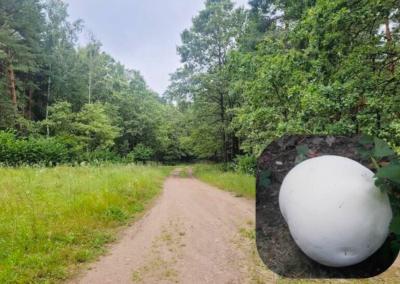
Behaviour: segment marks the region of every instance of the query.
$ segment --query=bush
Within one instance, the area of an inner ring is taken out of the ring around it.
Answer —
[[[128,156],[128,159],[134,162],[141,162],[146,163],[146,162],[151,160],[153,156],[154,153],[152,149],[142,144],[138,144]]]
[[[51,165],[59,164],[68,162],[71,160],[71,156],[65,144],[61,143],[55,138],[51,138],[47,139],[43,138],[33,138],[25,139],[19,138],[12,132],[8,132],[0,131],[0,163],[9,166],[16,166],[25,164],[30,165],[38,164]]]
[[[256,157],[255,157],[251,155],[244,155],[242,156],[237,156],[234,162],[234,166],[235,170],[242,173],[252,175],[256,175],[257,161]]]

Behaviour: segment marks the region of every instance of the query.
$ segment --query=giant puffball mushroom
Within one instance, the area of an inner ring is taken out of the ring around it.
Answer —
[[[287,175],[282,183],[279,198],[280,210],[288,225],[291,234],[296,243],[304,253],[312,259],[324,265],[334,267],[343,267],[353,265],[361,262],[369,257],[381,247],[387,238],[392,217],[392,211],[387,194],[379,190],[374,183],[374,173],[359,163],[350,159],[338,156],[322,156],[304,161],[291,170]]]

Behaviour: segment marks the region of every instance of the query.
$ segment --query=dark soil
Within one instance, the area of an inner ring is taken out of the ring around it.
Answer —
[[[334,268],[321,265],[307,257],[297,246],[291,236],[285,221],[280,212],[278,199],[281,183],[288,172],[296,165],[296,160],[299,156],[296,146],[307,145],[309,150],[304,158],[310,158],[327,154],[347,157],[359,162],[368,167],[370,166],[367,161],[362,161],[357,150],[359,137],[294,136],[287,136],[270,144],[258,159],[257,178],[256,223],[257,246],[260,256],[269,269],[282,276],[290,278],[364,278],[376,276],[388,269],[396,259],[398,253],[391,250],[391,241],[394,236],[389,236],[384,245],[373,255],[363,262],[356,265],[343,268]]]

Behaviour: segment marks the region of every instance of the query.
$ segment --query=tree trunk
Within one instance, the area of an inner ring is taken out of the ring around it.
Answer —
[[[11,99],[15,114],[17,110],[17,101],[16,84],[15,73],[12,65],[11,62],[8,66],[7,71],[8,79],[9,91],[10,99]]]
[[[227,151],[226,138],[225,127],[223,127],[222,134],[223,151],[223,160],[225,164],[228,162],[228,155]]]
[[[238,155],[240,154],[240,141],[238,137],[237,138],[235,134],[232,135],[233,151],[233,158],[234,158]]]

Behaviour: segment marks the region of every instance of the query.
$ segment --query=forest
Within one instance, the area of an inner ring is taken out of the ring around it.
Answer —
[[[0,0],[0,163],[7,165],[36,164],[50,165],[88,161],[183,162],[202,159],[228,163],[234,161],[244,167],[250,167],[267,144],[286,133],[345,135],[364,133],[380,137],[396,149],[400,149],[400,114],[399,63],[400,9],[396,0],[333,0],[310,0],[298,1],[276,0],[250,0],[248,8],[237,8],[231,0],[207,0],[203,9],[192,19],[192,25],[181,33],[181,44],[176,48],[183,65],[171,75],[170,85],[164,94],[158,94],[150,89],[139,71],[129,69],[102,50],[102,43],[93,34],[85,47],[78,44],[79,36],[85,28],[82,20],[71,22],[68,17],[68,6],[62,0]]]
[[[0,0],[0,209],[0,283],[106,283],[192,283],[185,276],[203,277],[204,283],[215,277],[215,283],[290,283],[267,268],[257,254],[256,236],[261,230],[255,219],[256,203],[276,227],[284,228],[268,215],[272,211],[261,202],[259,192],[270,185],[270,171],[259,171],[257,201],[255,183],[257,159],[268,144],[286,134],[349,136],[357,134],[369,134],[360,147],[377,175],[376,185],[399,201],[400,165],[391,148],[400,154],[400,6],[398,0],[252,0],[244,7],[238,7],[233,0],[204,0],[204,6],[181,33],[176,52],[182,64],[170,76],[170,84],[164,93],[158,93],[151,89],[141,71],[128,68],[108,53],[94,33],[90,33],[83,20],[72,21],[68,13],[68,6],[64,0]],[[391,226],[395,245],[400,246],[400,205],[397,206]],[[398,265],[382,277],[385,283],[397,283]],[[304,161],[308,148],[291,161],[288,157],[280,163]],[[98,282],[76,278],[81,273],[97,276]],[[101,256],[115,260],[102,262]],[[284,252],[293,261],[292,254]]]

